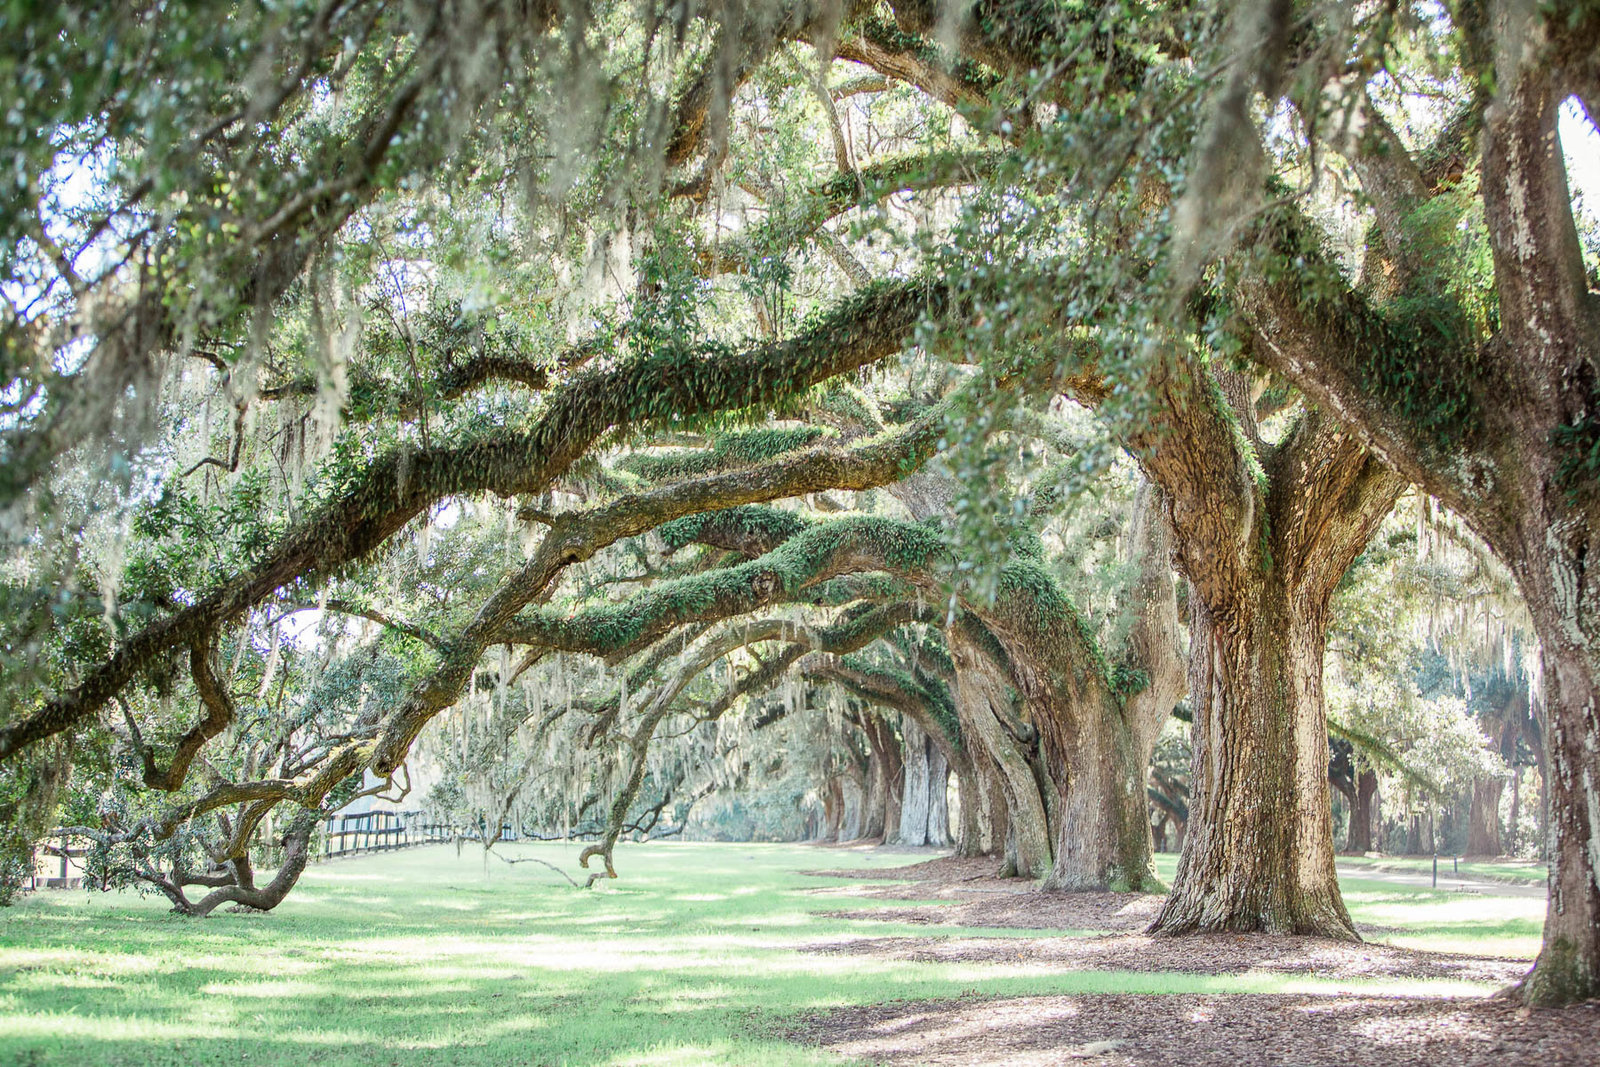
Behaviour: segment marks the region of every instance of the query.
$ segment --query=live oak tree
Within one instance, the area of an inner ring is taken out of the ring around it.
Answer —
[[[1264,339],[1256,354],[1337,415],[1402,474],[1449,506],[1487,543],[1514,575],[1543,648],[1551,793],[1552,870],[1544,949],[1522,992],[1533,1003],[1561,1003],[1593,995],[1600,983],[1600,873],[1595,867],[1593,753],[1599,745],[1592,579],[1584,561],[1595,545],[1595,472],[1590,457],[1600,312],[1580,244],[1556,123],[1563,102],[1575,97],[1594,118],[1600,15],[1578,4],[1534,9],[1492,4],[1454,6],[1441,36],[1448,42],[1450,72],[1466,88],[1465,105],[1430,143],[1410,144],[1358,90],[1331,145],[1347,156],[1373,206],[1374,246],[1364,288],[1350,285],[1322,251],[1313,223],[1293,212],[1269,212],[1238,256],[1244,310]],[[1485,286],[1474,290],[1437,270],[1466,271],[1458,255],[1440,256],[1440,220],[1452,210],[1480,232],[1490,254]],[[1255,266],[1287,252],[1308,257],[1293,275]],[[1309,123],[1326,116],[1315,100],[1296,101]]]
[[[1333,588],[1408,480],[1458,512],[1514,574],[1543,646],[1555,860],[1546,948],[1525,992],[1542,1003],[1591,995],[1600,972],[1600,882],[1593,867],[1594,654],[1585,554],[1593,544],[1595,306],[1553,124],[1564,99],[1595,105],[1597,15],[1586,7],[1353,8],[1257,4],[1088,10],[1046,3],[585,6],[479,2],[420,8],[312,3],[222,21],[182,5],[59,14],[9,37],[16,83],[35,86],[5,147],[22,181],[8,196],[3,504],[25,579],[8,585],[7,712],[0,734],[8,818],[21,826],[50,808],[51,768],[76,744],[107,770],[118,752],[140,754],[139,780],[175,797],[135,823],[149,840],[229,810],[212,858],[236,864],[253,830],[283,803],[321,811],[367,773],[390,782],[425,729],[475,691],[484,660],[509,643],[530,669],[557,650],[649,666],[620,734],[626,761],[606,825],[622,827],[646,783],[651,739],[698,676],[670,656],[713,656],[722,620],[815,592],[846,629],[885,602],[855,594],[872,571],[961,607],[941,620],[953,703],[992,845],[1010,840],[1014,867],[1071,887],[1144,878],[1128,812],[1110,835],[1084,830],[1082,755],[1119,737],[1116,778],[1141,781],[1157,712],[1179,689],[1148,662],[1118,679],[1017,544],[1013,482],[993,477],[995,414],[1063,393],[1096,409],[1104,456],[1123,449],[1157,487],[1188,596],[1196,765],[1184,859],[1160,929],[1262,929],[1352,935],[1333,880],[1321,661]],[[307,603],[373,621],[414,654],[396,700],[297,721],[262,758],[247,756],[235,680],[273,674],[259,623]],[[739,505],[896,484],[912,520],[943,513],[939,534],[876,513],[818,522],[611,604],[553,606],[594,561],[675,519]],[[512,501],[530,551],[485,553],[424,620],[354,596],[433,515],[492,494]],[[862,373],[882,400],[894,375],[942,379],[944,362],[983,383],[969,406],[887,419],[823,384]],[[1431,79],[1466,104],[1443,117],[1391,90]],[[798,438],[736,441],[727,430],[777,415]],[[1333,206],[1323,194],[1332,167],[1345,167],[1362,200]],[[117,518],[138,512],[146,530],[125,567]],[[942,447],[956,488],[909,474]],[[689,436],[697,459],[677,471],[654,454]],[[820,651],[778,634],[783,670]],[[236,766],[196,758],[228,744]]]
[[[1575,220],[1556,124],[1559,108],[1573,98],[1594,118],[1598,18],[1587,6],[1452,5],[1442,19],[1328,9],[1324,18],[1296,19],[1292,8],[1245,4],[1221,12],[1193,53],[1228,69],[1201,116],[1177,136],[1186,182],[1155,234],[1164,248],[1143,308],[1168,312],[1216,283],[1239,317],[1239,352],[1286,376],[1399,472],[1458,512],[1512,570],[1544,644],[1555,844],[1545,948],[1523,992],[1533,1002],[1558,1003],[1590,995],[1600,972],[1589,755],[1595,748],[1594,657],[1584,560],[1593,543],[1591,433],[1596,302]],[[1346,159],[1370,208],[1369,232],[1355,271],[1328,254],[1326,229],[1290,194],[1326,150]],[[969,53],[1043,72],[1052,38],[1077,27],[1070,17],[996,5],[964,23]],[[1463,108],[1422,128],[1427,141],[1406,143],[1407,117],[1377,105],[1381,74],[1400,82],[1431,53],[1441,82],[1462,87]],[[1292,116],[1304,155],[1269,148],[1250,108],[1262,96]],[[1134,102],[1118,113],[1139,146],[1157,149],[1171,127]],[[1114,106],[1103,78],[1076,129],[1093,128]],[[907,4],[906,23],[928,25],[933,13]],[[1150,54],[1145,51],[1109,70],[1135,73]],[[1206,267],[1225,249],[1217,275]],[[1170,319],[1143,319],[1160,330]]]

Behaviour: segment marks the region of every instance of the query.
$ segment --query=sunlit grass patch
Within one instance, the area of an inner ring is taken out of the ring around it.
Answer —
[[[1539,951],[1546,904],[1541,898],[1481,894],[1467,895],[1443,891],[1398,889],[1388,884],[1353,880],[1345,886],[1345,901],[1358,925],[1368,924],[1379,928],[1370,938],[1406,948],[1533,959]]]
[[[270,915],[215,914],[203,922],[167,916],[164,901],[127,894],[43,893],[0,915],[0,1063],[126,1065],[419,1065],[655,1063],[808,1064],[840,1062],[829,1055],[770,1036],[795,1014],[890,1001],[948,1000],[965,994],[1298,992],[1310,995],[1473,995],[1490,991],[1481,984],[1455,981],[1333,980],[1310,976],[1074,970],[1027,958],[992,962],[929,962],[800,951],[816,944],[864,937],[1036,937],[1086,933],[895,923],[893,907],[936,907],[949,901],[888,901],[866,894],[873,882],[802,875],[801,870],[917,863],[924,855],[811,849],[802,846],[671,844],[632,847],[622,856],[624,879],[577,892],[538,864],[483,864],[481,852],[438,847],[314,866],[295,895]],[[1504,943],[1537,936],[1538,901],[1514,901],[1515,914],[1495,918],[1503,899],[1458,898],[1375,883],[1352,887],[1349,900],[1358,921],[1385,927],[1384,941],[1497,952]],[[571,866],[576,849],[551,844],[506,849]],[[886,909],[887,922],[844,918],[830,912]]]
[[[1547,869],[1543,864],[1527,861],[1486,862],[1478,861],[1455,861],[1450,857],[1441,857],[1438,862],[1439,878],[1477,879],[1522,884],[1544,885],[1547,880]],[[1398,871],[1430,875],[1435,870],[1433,857],[1363,857],[1341,856],[1338,863],[1351,868],[1367,868],[1378,871]]]

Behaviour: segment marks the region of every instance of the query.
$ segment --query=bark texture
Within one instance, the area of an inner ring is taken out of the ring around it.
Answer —
[[[1181,567],[1190,581],[1190,691],[1195,725],[1189,827],[1172,892],[1152,930],[1167,934],[1225,930],[1307,934],[1356,939],[1335,875],[1322,671],[1329,603],[1336,584],[1394,502],[1401,480],[1318,410],[1307,411],[1276,447],[1260,441],[1244,383],[1220,376],[1221,389],[1206,389],[1202,369],[1173,358],[1160,378],[1171,423],[1134,438],[1142,463],[1168,494]],[[1259,476],[1251,471],[1251,455],[1259,456]]]
[[[1004,675],[988,654],[962,627],[952,627],[948,637],[957,677],[956,705],[964,736],[982,748],[991,771],[988,791],[992,848],[1006,850],[1005,873],[1027,878],[1043,878],[1049,871],[1053,860],[1048,812],[1022,742],[1016,735],[1015,718],[1010,711]]]
[[[1560,104],[1571,94],[1592,91],[1600,49],[1600,12],[1579,3],[1532,4],[1495,0],[1459,27],[1471,76],[1493,91],[1472,102],[1484,216],[1492,253],[1498,318],[1486,339],[1456,327],[1419,335],[1396,327],[1405,305],[1381,306],[1358,293],[1341,291],[1332,265],[1294,279],[1246,277],[1241,293],[1264,341],[1256,354],[1338,416],[1389,462],[1464,518],[1512,571],[1542,644],[1547,721],[1544,749],[1549,795],[1550,896],[1541,955],[1521,991],[1530,1004],[1563,1004],[1600,994],[1600,715],[1600,567],[1600,499],[1591,448],[1600,435],[1600,300],[1585,275],[1557,123]],[[1405,227],[1416,206],[1446,191],[1449,177],[1417,166],[1398,194],[1364,179],[1367,195],[1392,202],[1376,215],[1380,227]],[[1385,233],[1385,245],[1396,248],[1427,236],[1422,230]],[[1276,248],[1304,223],[1290,220],[1264,236]],[[1334,297],[1312,292],[1332,277]],[[1398,371],[1421,367],[1421,375],[1403,378]]]

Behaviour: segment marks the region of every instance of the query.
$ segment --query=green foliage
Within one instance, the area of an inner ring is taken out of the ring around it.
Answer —
[[[1557,472],[1558,479],[1572,502],[1578,504],[1592,499],[1600,485],[1600,388],[1591,392],[1585,416],[1571,424],[1558,427],[1555,432],[1553,444],[1563,453]]]
[[[1117,663],[1110,672],[1111,686],[1117,693],[1126,697],[1139,693],[1149,685],[1149,673],[1141,668],[1131,666],[1125,663]]]
[[[749,466],[817,442],[826,432],[820,427],[802,426],[789,428],[770,428],[714,435],[707,449],[681,450],[658,453],[635,453],[624,458],[618,465],[622,469],[651,481],[675,480],[726,469]]]

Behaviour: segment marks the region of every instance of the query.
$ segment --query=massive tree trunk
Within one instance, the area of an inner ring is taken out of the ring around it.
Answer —
[[[904,783],[904,770],[901,749],[893,730],[886,721],[879,719],[883,748],[885,772],[884,793],[884,823],[882,837],[884,842],[891,842],[899,837],[902,810]]]
[[[1004,780],[998,768],[979,742],[973,741],[974,758],[978,765],[978,794],[980,801],[982,843],[981,852],[987,855],[1001,855],[1005,850],[1010,833],[1010,814],[1005,795]]]
[[[1129,730],[1119,714],[1107,715],[1077,731],[1076,743],[1064,755],[1067,787],[1060,798],[1055,864],[1043,888],[1062,891],[1108,889],[1120,891],[1151,891],[1162,888],[1156,877],[1153,859],[1154,849],[1145,781],[1148,753]]]
[[[1472,781],[1469,815],[1468,838],[1466,850],[1467,855],[1491,857],[1502,855],[1501,829],[1499,808],[1505,785],[1505,779],[1498,777],[1478,777]]]
[[[1009,656],[1012,676],[1024,698],[1030,719],[1039,731],[1052,818],[1054,861],[1044,889],[1149,891],[1163,888],[1156,877],[1146,781],[1151,752],[1162,725],[1184,690],[1183,660],[1180,654],[1170,543],[1156,492],[1146,485],[1137,497],[1126,555],[1140,564],[1139,578],[1130,594],[1135,619],[1129,638],[1128,675],[1142,675],[1144,680],[1131,695],[1114,690],[1086,628],[1066,598],[1025,563],[1015,563],[987,619]]]
[[[1335,870],[1321,683],[1325,616],[1319,611],[1308,619],[1280,589],[1264,589],[1245,617],[1220,621],[1195,597],[1191,619],[1191,699],[1195,724],[1190,828],[1173,889],[1155,928],[1164,934],[1216,929],[1306,934],[1355,939],[1354,927],[1340,897]]]
[[[863,767],[858,764],[847,769],[841,780],[843,799],[843,811],[837,840],[841,843],[858,840],[863,836],[867,795],[867,776]]]
[[[1278,445],[1269,448],[1257,435],[1247,382],[1222,374],[1220,395],[1194,376],[1204,372],[1190,365],[1167,378],[1168,388],[1188,399],[1172,405],[1174,424],[1144,439],[1140,461],[1169,492],[1181,566],[1190,581],[1190,692],[1194,729],[1189,830],[1171,893],[1152,931],[1167,934],[1224,930],[1358,938],[1340,895],[1335,869],[1322,677],[1329,604],[1337,583],[1391,507],[1403,483],[1318,410],[1308,410]],[[1262,454],[1258,475],[1238,457],[1242,438]],[[1236,423],[1201,417],[1225,404],[1233,410]]]
[[[843,784],[839,776],[829,776],[823,791],[823,816],[822,825],[818,840],[827,843],[834,843],[839,841],[845,806]]]
[[[1585,570],[1584,553],[1549,560],[1556,585],[1549,603],[1528,603],[1543,640],[1545,699],[1549,710],[1545,745],[1549,796],[1547,838],[1550,855],[1549,896],[1542,951],[1525,985],[1524,993],[1532,1003],[1570,1003],[1600,994],[1600,708],[1597,704],[1597,681],[1600,676],[1600,565]],[[1583,547],[1600,561],[1600,523]]]
[[[964,738],[982,749],[994,771],[993,780],[1003,793],[1003,803],[996,804],[991,796],[991,817],[994,847],[1007,849],[1006,873],[1026,878],[1043,878],[1050,870],[1052,859],[1049,822],[1046,806],[1026,753],[1008,726],[1008,701],[999,668],[959,623],[947,631],[957,678],[956,704]],[[1003,809],[1004,825],[995,817]]]
[[[1378,786],[1377,774],[1368,768],[1358,774],[1350,811],[1350,817],[1345,852],[1359,856],[1373,850],[1373,840],[1372,831],[1375,799]]]
[[[874,745],[868,761],[862,806],[862,820],[858,837],[863,840],[883,841],[887,814],[887,798],[889,789],[888,768]]]

